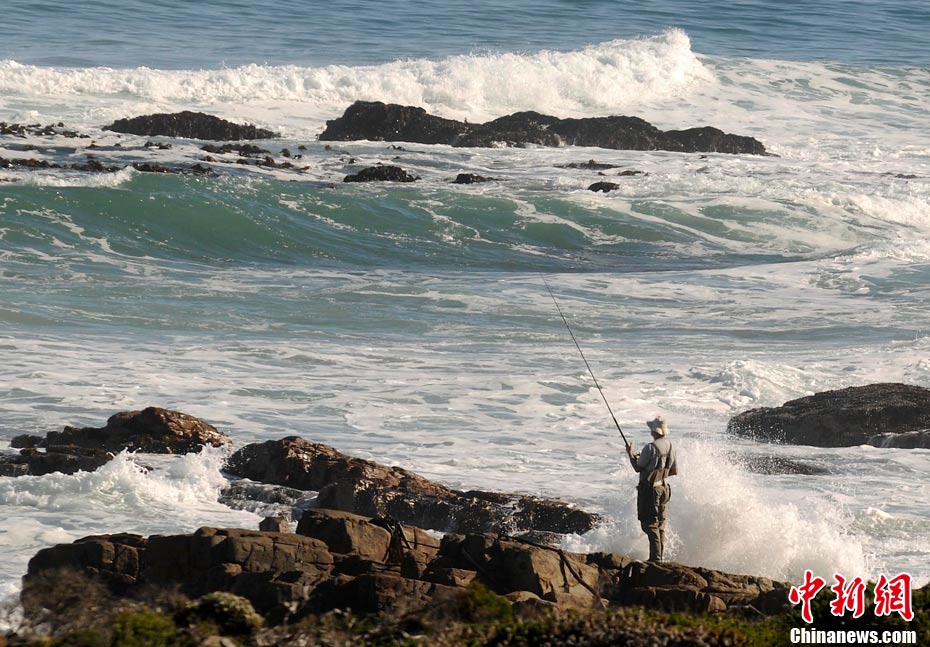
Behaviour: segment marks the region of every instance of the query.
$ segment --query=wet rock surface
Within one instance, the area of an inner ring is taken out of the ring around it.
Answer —
[[[495,178],[488,177],[477,174],[465,173],[459,173],[452,183],[455,184],[472,184],[489,182],[495,180]]]
[[[766,155],[765,146],[755,138],[729,134],[710,126],[680,130],[662,131],[640,118],[621,116],[575,119],[563,119],[530,111],[515,113],[481,124],[471,124],[430,115],[422,108],[377,102],[356,101],[340,117],[329,121],[319,140],[326,141],[403,141],[427,144],[443,144],[459,147],[491,147],[503,144],[511,146],[589,146],[613,149],[636,150],[663,150],[683,152],[712,152]]]
[[[898,433],[892,432],[881,433],[871,437],[868,440],[868,444],[880,448],[921,449],[930,449],[930,430],[923,430],[919,431],[902,432]]]
[[[110,460],[114,454],[124,450],[168,454],[181,454],[198,451],[206,445],[222,446],[230,443],[228,436],[207,423],[191,415],[156,407],[150,407],[141,411],[123,412],[110,417],[103,428],[78,428],[67,426],[60,432],[50,432],[46,436],[22,435],[14,437],[11,442],[11,448],[22,450],[17,454],[0,456],[0,476],[40,475],[55,472],[70,474],[79,471],[92,471]]]
[[[385,181],[394,182],[414,182],[420,178],[410,174],[398,166],[390,165],[379,165],[363,169],[357,173],[346,176],[343,181],[348,183],[357,182],[381,182]]]
[[[516,533],[530,531],[557,533],[585,533],[596,525],[599,517],[559,501],[515,494],[454,490],[406,470],[348,456],[329,446],[292,436],[280,440],[248,445],[231,455],[226,468],[230,474],[253,481],[318,492],[317,506],[365,515],[389,517],[424,528],[460,532],[499,532]]]
[[[42,450],[32,447],[22,449],[17,455],[0,456],[0,476],[9,476],[14,477],[30,475],[37,476],[58,472],[65,474],[71,474],[78,471],[93,471],[107,462],[113,457],[111,453],[96,449],[67,446],[63,447],[52,446]]]
[[[904,445],[924,446],[930,427],[930,389],[898,383],[881,383],[825,392],[787,402],[780,407],[751,409],[731,419],[727,428],[729,433],[771,442],[831,447],[853,446],[867,444],[882,447],[893,447],[897,441]]]
[[[175,589],[192,598],[221,590],[244,597],[271,624],[337,608],[373,615],[408,613],[443,604],[475,582],[504,597],[515,610],[643,605],[674,611],[721,612],[751,607],[757,614],[779,613],[787,603],[787,584],[758,577],[735,575],[671,563],[653,564],[633,561],[615,553],[576,554],[507,537],[487,534],[449,534],[440,539],[424,530],[383,518],[371,518],[330,510],[311,510],[301,521],[297,533],[205,528],[189,535],[143,537],[129,534],[95,536],[41,550],[30,560],[21,598],[27,613],[41,606],[43,599],[52,594],[58,572],[71,571],[101,581],[116,594],[125,595],[141,590]]]
[[[113,173],[131,167],[140,172],[146,173],[207,175],[213,174],[213,168],[202,164],[186,165],[166,165],[158,163],[136,162],[129,165],[106,164],[96,159],[92,158],[84,162],[63,164],[31,158],[15,158],[9,159],[0,157],[0,168],[34,170],[59,169],[71,170],[92,173]]]
[[[276,136],[272,131],[249,125],[238,124],[208,114],[189,111],[175,113],[162,113],[119,119],[103,129],[121,133],[148,136],[156,136],[160,135],[179,138],[223,141],[257,139],[270,139]]]
[[[0,135],[5,136],[23,137],[32,136],[57,136],[71,139],[76,138],[86,138],[87,136],[66,128],[64,124],[60,122],[54,125],[28,124],[18,124],[14,123],[0,122]]]
[[[143,410],[117,413],[109,418],[106,425],[100,428],[78,428],[67,426],[60,432],[50,432],[46,438],[46,445],[70,445],[95,448],[113,452],[126,450],[153,453],[181,454],[198,451],[206,445],[223,446],[231,442],[228,436],[202,420],[188,414],[157,407],[149,407]]]
[[[735,462],[749,472],[770,475],[818,475],[829,474],[828,470],[814,464],[801,461],[797,461],[771,455],[747,454],[734,457]]]

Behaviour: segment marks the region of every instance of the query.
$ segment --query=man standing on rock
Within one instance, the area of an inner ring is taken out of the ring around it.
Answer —
[[[675,451],[668,439],[668,425],[662,416],[646,422],[654,440],[645,446],[640,455],[634,455],[631,442],[626,445],[627,452],[634,470],[640,474],[637,502],[638,519],[649,540],[649,561],[658,562],[663,561],[666,515],[671,490],[667,479],[678,474]]]

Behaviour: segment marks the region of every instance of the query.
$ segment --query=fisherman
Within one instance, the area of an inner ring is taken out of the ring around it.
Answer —
[[[675,451],[667,437],[669,428],[662,415],[646,422],[654,440],[645,446],[640,454],[634,456],[632,443],[626,443],[627,452],[634,470],[640,474],[638,487],[637,510],[641,526],[649,541],[649,561],[656,562],[663,561],[665,538],[666,513],[671,492],[668,478],[678,474]]]

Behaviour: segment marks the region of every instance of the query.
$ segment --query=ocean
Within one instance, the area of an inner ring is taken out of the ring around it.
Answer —
[[[100,127],[120,117],[192,109],[268,128],[279,135],[260,146],[301,152],[299,171],[215,163],[217,177],[0,168],[0,452],[16,434],[101,425],[112,413],[157,405],[197,415],[230,434],[237,446],[297,434],[357,456],[405,467],[454,487],[504,490],[560,498],[604,515],[601,527],[563,543],[575,551],[613,550],[644,559],[648,545],[635,519],[634,474],[607,411],[545,287],[548,281],[627,436],[639,446],[649,440],[644,420],[664,414],[678,450],[681,474],[673,483],[668,558],[689,564],[798,581],[807,568],[824,577],[912,573],[918,586],[930,581],[930,451],[856,447],[833,449],[762,444],[724,434],[731,415],[825,390],[888,380],[930,386],[930,7],[918,1],[792,3],[752,0],[727,5],[661,0],[630,5],[599,0],[456,4],[442,1],[337,2],[268,8],[240,1],[16,4],[0,0],[0,122],[64,124],[88,136],[77,140],[1,138],[0,157],[24,157],[26,147],[69,162],[85,159],[91,142],[110,159],[186,163],[203,155],[198,142],[116,135]],[[97,472],[0,479],[0,596],[16,595],[29,558],[43,546],[106,532],[178,533],[204,526],[256,526],[260,515],[220,504],[222,451],[173,458],[121,455]],[[316,135],[357,98],[416,105],[441,116],[477,122],[525,109],[566,117],[634,114],[666,130],[708,125],[762,140],[773,157],[532,147],[480,149],[376,142],[322,144]],[[396,164],[423,178],[412,184],[342,184],[343,175],[380,162]],[[820,475],[762,475],[743,466],[755,454],[791,459],[825,469]],[[591,159],[644,174],[610,179],[621,186],[607,195],[587,191],[599,171],[564,167]],[[470,187],[449,184],[462,171],[497,179]],[[172,148],[143,148],[152,139]]]

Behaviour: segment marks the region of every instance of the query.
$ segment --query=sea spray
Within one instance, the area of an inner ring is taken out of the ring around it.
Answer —
[[[207,447],[201,453],[170,457],[122,452],[95,472],[77,472],[71,475],[54,473],[43,476],[0,477],[0,505],[4,509],[5,523],[0,532],[0,594],[15,592],[28,560],[38,550],[51,544],[70,542],[88,535],[127,532],[145,535],[192,532],[202,526],[256,528],[259,518],[255,515],[218,504],[219,491],[228,483],[220,472],[226,455],[225,450]]]
[[[132,111],[164,109],[172,105],[224,110],[234,105],[301,105],[300,113],[309,111],[319,119],[335,116],[354,100],[373,100],[421,106],[451,118],[486,120],[519,110],[547,111],[564,117],[606,113],[624,105],[633,105],[641,95],[657,100],[686,95],[692,85],[711,83],[713,78],[691,50],[689,37],[681,30],[671,30],[662,35],[649,38],[613,41],[567,52],[545,50],[534,53],[475,54],[452,56],[436,61],[426,59],[397,61],[374,66],[351,67],[342,65],[315,67],[249,65],[220,70],[174,70],[94,68],[46,68],[0,60],[0,92],[110,103],[105,112],[113,114],[116,106],[125,111],[127,98],[135,103]]]
[[[669,511],[666,559],[685,564],[696,564],[733,573],[764,575],[773,579],[795,581],[808,567],[818,573],[854,573],[866,577],[875,577],[874,561],[849,527],[854,520],[850,512],[834,506],[816,491],[798,501],[774,496],[759,482],[762,477],[747,473],[732,460],[733,448],[720,443],[691,439],[673,439],[679,456],[680,474],[671,479],[672,495]],[[618,494],[611,497],[606,524],[583,536],[570,536],[563,541],[563,547],[583,552],[608,551],[645,559],[648,553],[646,539],[636,518],[635,475],[631,467],[616,483]]]

